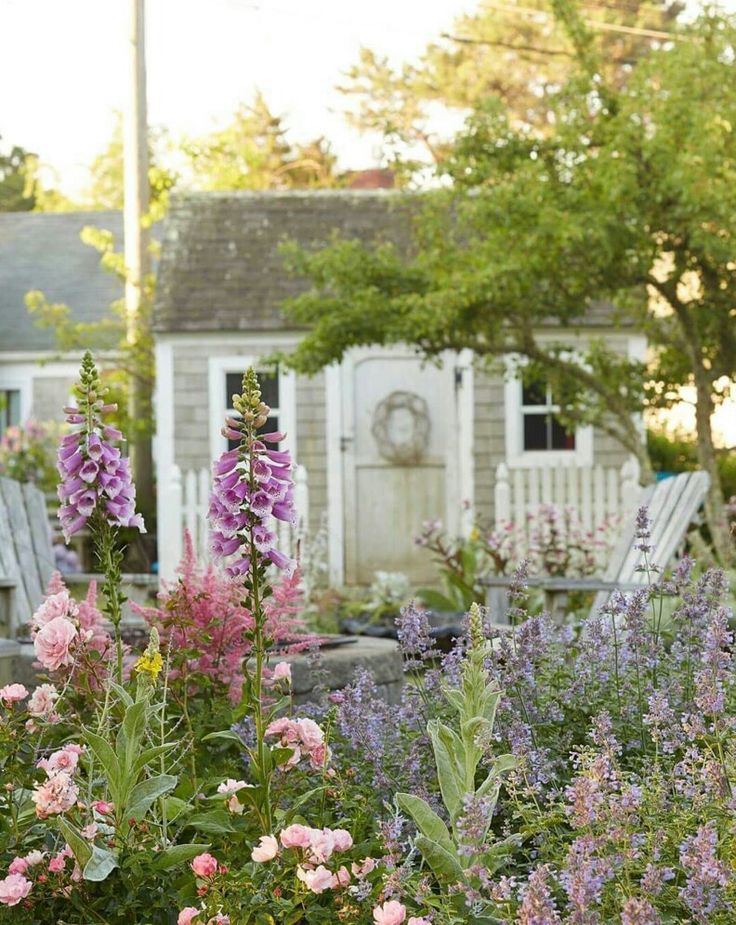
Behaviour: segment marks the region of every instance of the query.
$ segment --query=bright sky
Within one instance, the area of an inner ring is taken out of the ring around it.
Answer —
[[[167,126],[174,133],[200,134],[226,122],[240,101],[251,99],[256,86],[262,90],[273,111],[283,115],[296,141],[324,134],[331,140],[344,168],[376,166],[380,153],[378,139],[362,137],[347,126],[341,114],[345,99],[334,90],[343,73],[357,60],[361,44],[376,49],[398,63],[418,56],[427,43],[449,27],[457,15],[477,7],[473,0],[200,0],[147,0],[147,45],[149,122]],[[126,91],[126,23],[129,0],[0,0],[0,84],[3,88],[0,127],[3,145],[15,143],[33,151],[59,171],[62,188],[73,194],[86,184],[85,166],[110,138],[115,110],[122,110]]]

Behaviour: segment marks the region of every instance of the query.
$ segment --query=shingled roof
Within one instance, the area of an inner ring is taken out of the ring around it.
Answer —
[[[75,320],[82,322],[97,321],[107,313],[111,302],[122,297],[123,287],[114,275],[100,267],[100,256],[94,248],[81,242],[80,233],[85,226],[93,226],[111,231],[122,247],[122,214],[118,210],[62,213],[0,213],[0,351],[39,351],[55,349],[54,332],[36,326],[25,305],[26,292],[40,289],[50,301],[68,305]]]
[[[267,330],[288,327],[278,306],[287,298],[303,290],[306,282],[287,275],[279,249],[280,242],[290,238],[305,246],[325,245],[335,229],[345,236],[368,241],[405,239],[407,223],[402,197],[388,190],[332,190],[322,191],[207,193],[186,194],[175,197],[165,225],[154,312],[154,326],[157,331]]]

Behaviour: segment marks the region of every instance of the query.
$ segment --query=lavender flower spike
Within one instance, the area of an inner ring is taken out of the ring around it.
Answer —
[[[72,426],[72,431],[62,438],[58,451],[57,466],[61,481],[58,487],[58,496],[61,502],[58,514],[66,541],[85,526],[95,513],[111,526],[134,527],[144,534],[145,528],[142,516],[135,511],[135,487],[132,483],[128,459],[121,457],[120,449],[114,444],[122,439],[122,434],[115,428],[104,423],[103,416],[116,410],[116,405],[103,402],[105,392],[91,354],[88,350],[84,355],[80,371],[80,381],[74,388],[78,405],[64,408],[67,423]]]
[[[238,447],[223,453],[213,466],[213,489],[209,508],[212,550],[216,556],[229,560],[227,570],[232,576],[244,576],[249,570],[254,557],[260,556],[280,569],[292,572],[296,563],[277,549],[273,519],[293,523],[297,520],[294,505],[291,458],[288,451],[267,448],[266,443],[277,443],[285,438],[282,433],[257,434],[259,428],[266,424],[270,408],[262,402],[256,373],[250,368],[243,377],[243,393],[233,397],[233,406],[240,418],[226,418],[223,434],[230,440],[238,441]]]

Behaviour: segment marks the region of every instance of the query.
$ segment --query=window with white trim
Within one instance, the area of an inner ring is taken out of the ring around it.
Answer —
[[[281,409],[280,404],[281,394],[279,368],[257,370],[262,399],[270,408],[267,422],[259,429],[259,433],[268,433],[280,430]],[[232,407],[232,399],[234,395],[242,393],[242,370],[236,371],[230,371],[224,370],[224,385],[225,391],[224,398],[225,410],[228,415],[237,418],[238,414]],[[232,440],[228,440],[228,450],[236,447],[237,443]]]
[[[522,392],[521,414],[522,418],[522,452],[553,451],[574,451],[576,447],[576,436],[574,431],[567,430],[559,419],[560,406],[555,402],[550,384],[545,379],[525,377],[521,384]]]
[[[17,426],[21,423],[22,412],[21,393],[20,389],[4,388],[0,388],[0,436],[8,427]]]

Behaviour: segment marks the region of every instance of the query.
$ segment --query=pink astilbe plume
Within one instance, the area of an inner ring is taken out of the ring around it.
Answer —
[[[243,593],[242,584],[234,577],[217,569],[212,563],[205,565],[197,560],[191,536],[187,531],[184,538],[184,553],[178,569],[179,578],[176,583],[166,584],[159,595],[157,607],[144,607],[131,603],[133,610],[158,629],[162,642],[162,648],[170,647],[172,658],[171,678],[178,678],[200,675],[226,687],[232,700],[238,701],[243,680],[242,661],[250,652],[251,644],[248,634],[254,629],[252,615],[241,603]],[[297,578],[291,577],[275,587],[273,597],[269,599],[267,631],[275,646],[292,644],[295,635],[304,633],[303,624],[294,616],[301,608],[301,595]]]

